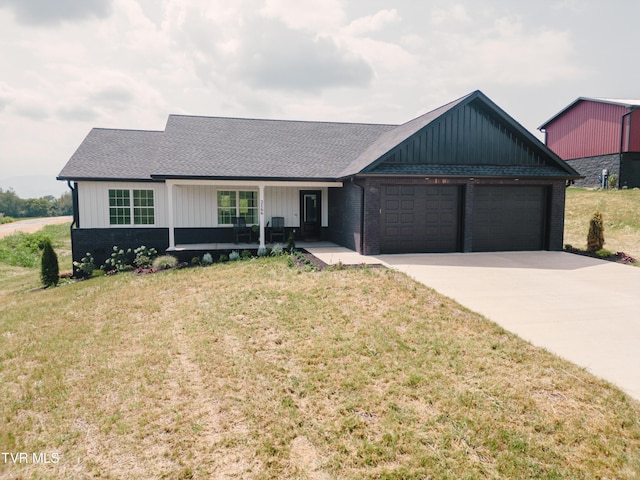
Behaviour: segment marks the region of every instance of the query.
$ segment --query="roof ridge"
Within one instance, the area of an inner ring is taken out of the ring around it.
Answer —
[[[400,124],[384,123],[364,122],[329,121],[325,120],[305,120],[283,119],[256,118],[254,117],[237,117],[215,116],[199,115],[177,114],[169,114],[168,118],[175,117],[200,118],[207,119],[233,120],[246,121],[272,122],[277,123],[300,123],[317,124],[340,125],[353,125],[394,127],[400,126]]]

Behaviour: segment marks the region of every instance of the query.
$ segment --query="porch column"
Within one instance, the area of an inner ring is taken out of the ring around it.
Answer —
[[[265,232],[264,209],[264,184],[259,184],[259,227],[260,243],[259,248],[265,248]]]
[[[174,184],[170,181],[166,181],[167,191],[167,201],[168,205],[167,212],[169,232],[169,250],[175,250],[174,213],[173,190]]]

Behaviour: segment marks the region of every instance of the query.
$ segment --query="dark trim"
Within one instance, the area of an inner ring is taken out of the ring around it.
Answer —
[[[286,182],[327,182],[334,183],[341,181],[334,178],[323,177],[319,178],[293,177],[260,177],[238,176],[196,176],[174,175],[168,175],[154,174],[150,176],[155,179],[170,180],[213,180],[246,181],[267,182],[271,181]]]
[[[55,179],[62,181],[75,181],[76,183],[79,181],[86,181],[109,182],[125,182],[148,183],[166,183],[162,180],[151,178],[144,179],[136,178],[129,178],[107,177],[75,177],[59,176]]]

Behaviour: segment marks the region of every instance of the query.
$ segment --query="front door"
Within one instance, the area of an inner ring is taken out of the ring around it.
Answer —
[[[321,235],[321,191],[300,191],[301,232],[301,239],[304,240],[320,239]]]

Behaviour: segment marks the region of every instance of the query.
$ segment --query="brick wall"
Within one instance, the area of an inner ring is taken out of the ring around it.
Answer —
[[[168,234],[168,229],[164,228],[122,228],[100,229],[80,229],[71,229],[72,249],[72,256],[74,261],[79,261],[88,251],[93,255],[97,266],[102,265],[107,258],[111,255],[113,247],[117,246],[125,250],[129,248],[134,249],[143,245],[154,248],[161,254],[165,252],[169,245]]]
[[[330,188],[328,204],[329,229],[328,233],[330,241],[346,247],[355,251],[361,252],[361,222],[362,200],[362,189],[350,182],[345,182],[343,188]]]
[[[609,175],[614,174],[619,176],[620,172],[619,154],[604,155],[570,160],[566,162],[577,171],[581,175],[585,177],[584,179],[576,180],[574,185],[584,187],[600,187],[599,175],[600,177],[603,169],[608,169]]]

